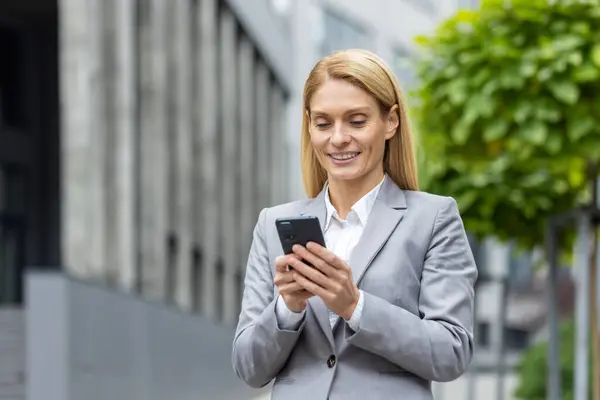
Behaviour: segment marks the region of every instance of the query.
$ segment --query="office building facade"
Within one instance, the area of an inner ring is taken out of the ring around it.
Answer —
[[[26,308],[44,304],[44,296],[27,291],[25,280],[26,270],[67,276],[85,285],[75,291],[97,289],[130,296],[121,309],[141,298],[153,308],[143,312],[144,318],[157,318],[162,303],[185,318],[202,315],[202,323],[233,328],[239,312],[245,261],[259,209],[283,201],[286,195],[285,106],[290,93],[290,36],[266,0],[255,5],[243,0],[7,0],[0,3],[0,45],[3,61],[0,70],[0,322],[0,338],[4,344],[0,358],[0,394],[23,398],[30,372],[24,360],[30,343],[54,346],[26,326],[40,326],[29,319],[43,314]],[[68,341],[67,346],[83,346],[86,329],[81,318],[99,312],[98,321],[111,316],[100,311],[117,297],[108,296],[93,309],[66,304],[70,318],[56,320],[65,336],[82,338]],[[93,349],[67,348],[75,354],[96,354]],[[211,360],[191,360],[190,368],[199,368]],[[125,330],[114,339],[126,338],[127,325],[114,325]],[[221,355],[228,358],[229,342]]]

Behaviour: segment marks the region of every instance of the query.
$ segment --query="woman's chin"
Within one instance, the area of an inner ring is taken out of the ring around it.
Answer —
[[[328,173],[328,177],[330,180],[347,181],[353,181],[360,178],[364,175],[358,171],[348,169],[344,170],[345,169],[337,167],[329,170]]]

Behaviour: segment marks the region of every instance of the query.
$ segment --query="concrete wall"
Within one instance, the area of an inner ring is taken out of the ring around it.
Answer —
[[[91,400],[124,399],[130,400],[243,399],[251,398],[261,393],[246,388],[233,372],[230,359],[233,330],[218,325],[206,319],[177,311],[171,308],[75,280],[58,273],[33,272],[27,276],[27,364],[29,368],[27,380],[28,400]]]

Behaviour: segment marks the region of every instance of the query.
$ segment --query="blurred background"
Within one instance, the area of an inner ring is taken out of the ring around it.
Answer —
[[[468,372],[457,381],[434,385],[436,400],[600,399],[598,334],[597,163],[600,156],[600,41],[600,6],[597,1],[556,1],[386,0],[0,0],[0,400],[177,399],[267,399],[270,390],[249,390],[235,377],[230,364],[231,343],[240,308],[245,264],[257,216],[261,208],[305,197],[298,168],[303,84],[314,63],[333,51],[355,47],[373,50],[391,65],[410,100],[418,142],[423,189],[458,198],[480,273],[477,289],[475,357]]]

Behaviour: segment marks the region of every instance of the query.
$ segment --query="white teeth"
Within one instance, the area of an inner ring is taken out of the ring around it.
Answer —
[[[356,152],[355,153],[337,154],[330,154],[331,157],[337,160],[347,160],[355,157],[360,153]]]

